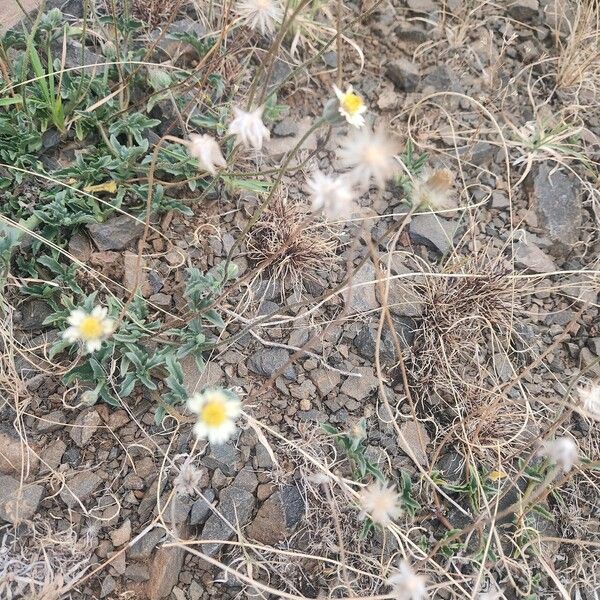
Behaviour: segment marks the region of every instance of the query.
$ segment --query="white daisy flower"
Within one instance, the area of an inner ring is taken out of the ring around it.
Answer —
[[[407,600],[422,600],[427,597],[426,582],[425,578],[416,574],[410,565],[405,561],[401,561],[397,569],[386,581],[387,585],[392,588],[393,593],[398,599]]]
[[[359,516],[360,520],[370,516],[372,521],[384,527],[389,525],[400,517],[403,511],[400,505],[400,498],[393,486],[387,487],[384,483],[377,481],[367,486],[360,491],[359,496],[359,501],[361,509]]]
[[[367,188],[372,179],[379,188],[384,188],[387,181],[399,172],[400,166],[396,158],[398,146],[394,139],[386,134],[383,126],[379,126],[375,131],[370,130],[355,132],[347,137],[342,141],[337,153],[344,168],[352,168],[351,176],[362,189]]]
[[[565,436],[544,442],[539,454],[544,457],[548,458],[551,462],[555,464],[565,473],[571,470],[578,461],[578,447],[574,440],[570,437]]]
[[[226,161],[221,152],[218,142],[212,137],[206,134],[202,135],[196,134],[191,134],[188,144],[188,153],[198,161],[200,169],[204,170],[214,177],[217,173],[217,168],[222,168],[226,167]]]
[[[432,171],[426,168],[421,175],[413,182],[413,188],[411,194],[411,198],[414,205],[433,210],[445,210],[457,207],[457,202],[453,195],[453,175],[449,169],[443,169]]]
[[[241,413],[241,403],[233,392],[219,388],[211,387],[204,390],[188,399],[187,404],[188,409],[199,417],[193,429],[195,434],[202,439],[207,439],[212,444],[221,444],[225,442],[232,436],[236,429],[235,420]]]
[[[276,0],[240,0],[236,6],[236,11],[240,18],[243,24],[254,30],[260,31],[261,35],[272,34],[277,25],[281,25],[283,14],[281,3]]]
[[[592,384],[578,388],[578,393],[584,407],[590,414],[591,417],[600,420],[600,384]]]
[[[352,210],[355,194],[348,180],[342,176],[336,177],[324,174],[317,170],[307,182],[311,197],[312,203],[311,208],[313,212],[323,211],[326,217],[330,219],[335,219],[349,216]]]
[[[233,106],[234,118],[228,128],[228,134],[236,136],[236,142],[242,144],[247,148],[251,147],[259,150],[263,147],[264,140],[270,138],[270,132],[264,124],[262,120],[263,107],[258,108],[250,112],[245,111]]]
[[[63,338],[72,343],[81,342],[85,348],[86,352],[91,353],[100,349],[102,342],[110,336],[114,329],[114,321],[107,317],[107,309],[104,307],[95,307],[90,314],[81,309],[76,309],[71,312],[67,320],[69,326],[63,333]]]
[[[363,115],[367,110],[367,108],[361,96],[355,93],[354,93],[352,85],[347,86],[346,92],[342,92],[335,84],[333,88],[339,103],[338,111],[345,118],[347,122],[355,127],[360,128],[364,126],[365,122]]]

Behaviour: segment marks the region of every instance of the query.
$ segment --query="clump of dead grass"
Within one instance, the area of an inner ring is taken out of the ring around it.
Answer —
[[[89,539],[83,538],[79,539],[74,530],[69,528],[61,531],[54,531],[45,519],[37,519],[36,521],[21,525],[19,531],[11,527],[7,527],[0,531],[0,597],[7,600],[26,598],[30,600],[60,600],[69,588],[86,573],[92,546]]]
[[[557,60],[556,84],[560,89],[579,88],[587,88],[591,91],[595,92],[600,76],[600,0],[582,0],[574,3],[558,2],[554,4],[555,10],[554,18],[556,22],[555,35],[555,41],[558,53]],[[565,36],[561,35],[561,29],[567,31]]]
[[[433,414],[435,422],[440,429],[452,423],[460,416],[462,424],[462,432],[472,443],[475,439],[482,448],[518,434],[525,417],[521,406],[513,406],[512,401],[501,392],[499,382],[512,376],[512,344],[515,313],[519,311],[518,297],[515,293],[513,280],[503,263],[487,263],[481,257],[457,258],[446,265],[446,271],[453,274],[425,278],[416,286],[423,299],[423,319],[416,332],[413,353],[408,365],[413,390],[421,409],[427,414]]]
[[[317,273],[326,271],[332,268],[336,261],[336,252],[339,242],[336,232],[330,224],[313,218],[304,205],[277,198],[265,211],[249,233],[248,242],[248,260],[260,268],[264,266],[272,280],[280,283],[282,296],[288,287],[301,291],[304,281],[309,280],[318,281]]]

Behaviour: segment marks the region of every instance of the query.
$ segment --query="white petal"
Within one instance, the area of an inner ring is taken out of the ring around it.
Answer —
[[[77,326],[80,324],[87,315],[82,309],[76,309],[72,311],[67,319],[67,321],[70,325]]]
[[[189,410],[194,413],[199,414],[200,411],[205,402],[205,397],[201,394],[195,394],[187,400],[186,404],[188,409]]]

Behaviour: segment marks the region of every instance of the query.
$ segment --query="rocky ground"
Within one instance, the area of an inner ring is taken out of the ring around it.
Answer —
[[[470,527],[481,513],[510,511],[500,519],[484,569],[509,598],[592,598],[597,585],[598,470],[582,471],[559,487],[562,500],[548,499],[535,522],[512,523],[510,509],[527,485],[517,459],[526,459],[548,433],[568,430],[590,462],[599,460],[597,424],[564,405],[574,401],[573,385],[600,378],[597,161],[600,117],[593,87],[562,89],[555,85],[555,34],[566,23],[557,21],[555,1],[522,0],[479,7],[460,1],[395,0],[385,3],[349,4],[348,14],[366,16],[349,31],[364,53],[364,69],[354,46],[343,44],[343,74],[368,101],[369,119],[384,123],[428,158],[430,168],[447,167],[453,174],[457,210],[444,214],[422,213],[406,217],[405,195],[399,185],[363,195],[359,214],[348,223],[318,224],[306,234],[311,252],[319,241],[316,264],[306,262],[307,248],[301,247],[291,275],[257,268],[267,243],[257,232],[233,246],[261,200],[255,194],[226,192],[194,204],[192,216],[168,212],[154,224],[143,251],[141,291],[156,315],[182,318],[184,266],[206,270],[225,261],[231,249],[242,285],[233,285],[222,302],[224,327],[202,371],[189,356],[184,362],[184,387],[191,393],[210,383],[238,389],[251,418],[226,445],[206,447],[191,435],[192,421],[180,406],[157,425],[154,412],[161,392],[138,391],[118,407],[84,404],[76,391],[64,385],[44,350],[60,333],[42,322],[52,311],[42,298],[22,300],[4,321],[0,445],[0,514],[4,561],[30,565],[30,577],[54,570],[52,579],[77,580],[71,589],[50,598],[206,600],[210,598],[277,597],[249,583],[254,578],[268,587],[306,598],[345,597],[346,588],[335,589],[343,548],[358,594],[385,593],[376,573],[401,551],[422,559],[418,544],[430,550],[444,535],[463,530],[457,545],[439,556],[437,567],[423,566],[437,586],[430,597],[478,597],[471,580],[482,532]],[[360,537],[361,524],[345,498],[320,480],[316,461],[340,477],[352,478],[351,464],[320,424],[350,430],[364,417],[367,423],[366,456],[399,485],[405,473],[419,508],[403,517],[401,541],[377,532]],[[303,69],[282,88],[278,101],[291,108],[275,125],[264,157],[248,169],[277,166],[320,113],[336,79],[337,53],[333,47],[311,69]],[[87,225],[70,239],[68,253],[106,278],[109,289],[121,296],[136,285],[137,244],[144,227],[125,216],[114,216],[104,223]],[[301,152],[309,166],[336,167],[334,150],[345,129],[310,135]],[[475,473],[492,479],[497,507],[469,504],[461,487]],[[186,460],[199,468],[202,494],[182,492],[175,481]],[[291,204],[304,198],[304,175],[297,173],[284,179],[285,198]],[[424,476],[456,485],[443,496],[431,488]],[[535,539],[537,551],[519,565],[519,550]],[[161,124],[151,133],[158,138],[173,115],[162,105]],[[273,77],[282,79],[290,68],[280,61]],[[191,12],[170,27],[190,28]],[[382,305],[389,308],[389,320],[381,324]],[[47,160],[64,160],[48,151]]]

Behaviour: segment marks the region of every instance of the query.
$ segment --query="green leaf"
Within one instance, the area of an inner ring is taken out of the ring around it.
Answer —
[[[4,106],[8,106],[16,104],[21,104],[23,103],[23,99],[21,95],[20,94],[16,94],[15,96],[3,98],[0,98],[0,107]]]

